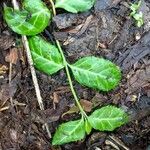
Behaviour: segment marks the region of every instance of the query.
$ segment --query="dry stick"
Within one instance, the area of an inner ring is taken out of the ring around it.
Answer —
[[[34,85],[35,90],[38,103],[41,110],[44,110],[44,107],[40,91],[36,75],[35,69],[34,67],[32,58],[28,42],[27,38],[24,34],[22,37],[22,41],[25,49],[26,51],[27,57],[31,72],[32,78]],[[19,6],[16,0],[12,0],[12,3],[14,7],[14,9],[19,10]],[[48,134],[49,138],[51,138],[51,134],[47,123],[44,124],[44,125]]]
[[[12,74],[12,62],[10,62],[9,65],[9,89],[11,86]],[[13,99],[11,95],[10,98],[11,106],[15,105],[13,103]]]

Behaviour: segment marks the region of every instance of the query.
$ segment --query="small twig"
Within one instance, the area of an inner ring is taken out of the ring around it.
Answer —
[[[117,145],[125,150],[129,150],[129,148],[124,145],[125,144],[115,138],[114,136],[109,135],[109,137],[112,141],[116,142]]]
[[[9,66],[9,87],[11,87],[11,83],[12,75],[12,63],[10,61]],[[11,105],[13,108],[14,103],[13,105],[13,99],[11,95],[10,98]]]
[[[12,63],[10,61],[9,66],[9,85],[11,83],[12,75]]]
[[[38,103],[41,110],[44,110],[44,107],[41,95],[40,90],[38,83],[36,74],[35,69],[34,67],[32,58],[28,42],[27,38],[24,34],[22,37],[22,41],[25,49],[26,51],[27,57],[31,72],[32,78],[34,85],[35,90]],[[12,0],[12,3],[14,7],[14,9],[19,10],[19,6],[16,0]],[[51,134],[49,130],[48,124],[46,122],[44,125],[48,134],[49,138],[51,138]]]
[[[4,106],[6,107],[0,108],[0,112],[4,111],[9,109],[9,106]]]
[[[27,54],[28,62],[29,63],[32,76],[32,78],[34,85],[36,93],[37,98],[39,105],[40,109],[43,110],[44,110],[44,107],[40,91],[36,75],[35,68],[34,70],[33,62],[31,54],[29,47],[28,41],[26,36],[22,36],[22,41]]]

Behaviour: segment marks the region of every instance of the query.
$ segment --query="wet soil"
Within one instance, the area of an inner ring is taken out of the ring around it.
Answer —
[[[142,0],[141,10],[144,16],[144,25],[140,28],[136,27],[134,20],[129,17],[130,12],[129,5],[131,1],[111,0],[106,1],[102,0],[97,0],[95,6],[88,12],[76,14],[67,13],[59,10],[57,16],[53,18],[52,23],[42,34],[50,41],[54,43],[54,39],[58,39],[61,43],[63,49],[67,59],[71,63],[84,56],[88,56],[92,55],[105,58],[110,60],[117,64],[122,69],[122,80],[119,86],[114,90],[107,93],[97,91],[86,88],[73,81],[74,86],[88,113],[92,112],[96,108],[110,104],[118,106],[122,108],[130,114],[130,122],[115,131],[105,133],[94,131],[83,140],[78,142],[66,144],[60,147],[52,147],[51,141],[43,127],[43,123],[48,123],[52,135],[60,123],[79,118],[78,110],[76,113],[69,113],[68,111],[75,106],[73,98],[69,88],[66,76],[63,70],[50,77],[38,71],[36,71],[45,108],[45,112],[40,110],[37,102],[33,83],[25,52],[21,42],[21,37],[11,31],[7,26],[3,19],[2,10],[2,3],[0,3],[0,91],[0,150],[61,150],[100,150],[98,149],[107,150],[149,150],[150,148],[150,1],[146,0]],[[9,84],[10,62],[10,53],[13,57],[12,74],[12,79]],[[12,98],[15,105],[13,108],[9,99]],[[10,4],[10,1],[6,1]]]

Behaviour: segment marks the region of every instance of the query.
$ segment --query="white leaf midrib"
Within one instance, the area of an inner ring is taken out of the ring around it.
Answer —
[[[35,55],[39,55],[35,57],[38,57],[33,60],[36,61],[39,59],[43,59],[51,64],[55,65],[53,66],[58,66],[59,68],[63,68],[64,67],[63,64],[55,63],[55,62],[44,57],[40,55],[34,51],[31,52],[35,54]]]
[[[74,131],[73,129],[71,133],[70,131],[70,135],[74,133],[79,126],[80,128],[81,123],[82,125],[83,120],[81,120],[78,124],[74,129]],[[66,137],[67,139],[67,136],[64,136],[64,139],[63,137],[59,143],[63,142]]]

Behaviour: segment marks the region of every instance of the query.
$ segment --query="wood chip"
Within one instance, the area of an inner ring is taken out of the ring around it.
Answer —
[[[0,48],[1,50],[5,50],[11,47],[14,43],[14,42],[13,38],[7,35],[1,35],[0,38]]]

